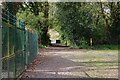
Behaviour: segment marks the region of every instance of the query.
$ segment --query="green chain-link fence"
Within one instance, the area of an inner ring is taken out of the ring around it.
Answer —
[[[17,21],[15,17],[7,11],[3,11],[2,14],[2,78],[16,78],[24,71],[26,66],[33,61],[34,58],[36,57],[38,49],[38,38],[36,33],[27,31],[25,29],[25,23],[21,21]]]

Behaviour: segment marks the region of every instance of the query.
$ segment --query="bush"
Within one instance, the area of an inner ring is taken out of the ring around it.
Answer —
[[[88,48],[88,44],[84,37],[83,37],[81,38],[80,39],[80,43],[79,48]]]
[[[48,46],[43,45],[39,45],[39,48],[46,48]]]

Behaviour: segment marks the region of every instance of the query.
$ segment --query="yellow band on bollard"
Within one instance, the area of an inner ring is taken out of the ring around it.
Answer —
[[[92,45],[92,38],[90,38],[90,45]]]

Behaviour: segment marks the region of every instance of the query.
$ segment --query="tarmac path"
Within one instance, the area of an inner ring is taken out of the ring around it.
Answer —
[[[77,49],[71,49],[67,47],[48,47],[50,48],[40,50],[39,54],[30,66],[23,75],[23,78],[29,77],[30,78],[118,78],[118,54],[117,50],[95,50]]]

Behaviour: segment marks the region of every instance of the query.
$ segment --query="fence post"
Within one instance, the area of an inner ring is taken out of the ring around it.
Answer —
[[[27,31],[25,29],[24,34],[24,42],[25,40],[24,46],[25,52],[24,50],[25,60],[25,71],[27,68],[27,61],[28,63],[27,54],[28,56],[27,51]]]
[[[23,34],[24,38],[24,68],[26,71],[27,67],[27,57],[26,59],[27,53],[27,42],[26,35],[27,37],[27,32],[25,28],[25,22],[23,23],[24,29],[24,36]]]
[[[2,79],[2,4],[0,2],[0,80]]]

